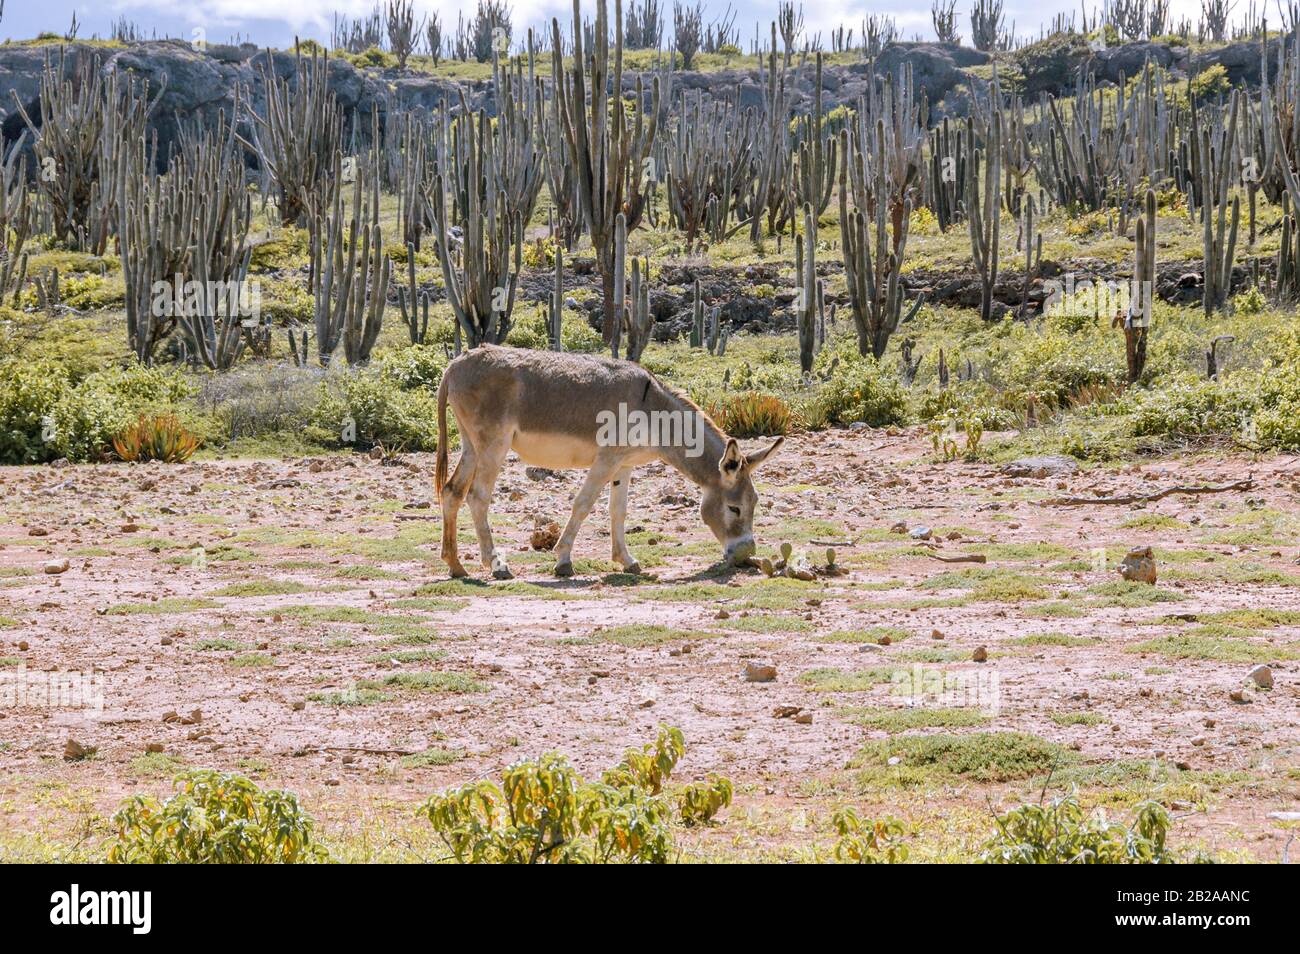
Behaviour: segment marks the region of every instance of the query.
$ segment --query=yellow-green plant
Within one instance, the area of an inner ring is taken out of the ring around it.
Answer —
[[[862,819],[851,809],[841,809],[833,815],[832,821],[839,837],[834,849],[835,859],[842,863],[873,864],[883,863],[892,864],[905,862],[908,856],[908,848],[902,841],[904,830],[901,822],[891,817],[876,819]]]
[[[182,425],[175,415],[145,415],[140,417],[114,437],[112,441],[115,452],[122,461],[138,462],[155,460],[170,463],[184,462],[190,458],[200,445],[201,439]]]
[[[753,392],[748,392],[728,397],[722,401],[721,405],[714,408],[712,415],[723,430],[729,435],[741,438],[783,435],[788,433],[792,425],[792,413],[786,402],[777,396]]]
[[[421,808],[457,863],[666,863],[674,853],[673,821],[689,825],[705,823],[732,799],[729,781],[717,778],[687,786],[676,798],[664,788],[685,747],[680,730],[662,726],[655,743],[640,750],[629,750],[621,763],[606,772],[600,782],[586,782],[562,755],[548,752],[536,760],[519,762],[505,769],[500,783],[485,780],[433,795]]]
[[[1088,818],[1076,799],[1072,796],[1054,801],[1048,805],[1032,804],[1023,805],[997,818],[997,832],[985,845],[980,859],[985,863],[1014,864],[1062,863],[1075,864],[1137,864],[1172,863],[1180,859],[1165,845],[1171,819],[1165,809],[1155,802],[1146,802],[1138,806],[1131,826],[1109,823],[1103,818]]]
[[[150,796],[133,796],[122,803],[111,822],[115,835],[106,859],[111,863],[202,863],[237,864],[302,863],[328,860],[328,851],[314,839],[312,818],[302,809],[293,793],[276,790],[265,791],[243,776],[208,770],[196,770],[176,776],[177,793],[163,803]]]

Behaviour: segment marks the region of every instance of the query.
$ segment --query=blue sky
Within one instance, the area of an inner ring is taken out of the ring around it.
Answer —
[[[0,37],[28,38],[42,31],[66,32],[74,9],[82,26],[78,35],[109,35],[111,23],[123,14],[150,34],[190,37],[195,29],[202,29],[210,42],[224,42],[235,36],[263,44],[286,47],[296,35],[328,40],[333,11],[353,15],[370,10],[374,0],[185,0],[97,0],[91,3],[74,0],[5,0]],[[855,28],[867,13],[887,13],[893,15],[905,37],[932,37],[928,0],[913,0],[911,4],[888,0],[845,0],[836,4],[804,2],[805,22],[811,30],[827,34],[838,22]],[[1005,0],[1006,19],[1015,21],[1018,33],[1034,33],[1057,12],[1078,10],[1077,0]],[[546,24],[551,16],[560,16],[562,25],[571,17],[571,0],[514,0],[515,26]],[[756,22],[765,25],[775,16],[777,0],[732,0],[746,49]],[[474,0],[415,0],[418,11],[438,11],[444,23],[454,23],[459,12],[473,13]],[[1200,0],[1171,0],[1174,19],[1185,15],[1197,20]],[[968,35],[969,0],[958,0],[958,24],[964,36]],[[705,9],[719,13],[727,7],[725,0],[706,0]],[[584,9],[594,9],[594,0],[584,0]],[[670,12],[672,0],[664,0],[662,6]]]

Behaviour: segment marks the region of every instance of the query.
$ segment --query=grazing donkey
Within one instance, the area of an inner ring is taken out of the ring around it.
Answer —
[[[482,345],[450,362],[438,388],[438,439],[436,482],[443,516],[442,557],[455,577],[467,575],[458,555],[456,520],[461,504],[468,498],[484,567],[500,580],[512,577],[506,561],[496,552],[487,517],[494,485],[510,449],[526,463],[550,469],[587,468],[588,472],[556,548],[556,575],[572,576],[571,550],[580,527],[606,484],[613,483],[610,500],[612,555],[629,572],[639,572],[640,566],[627,548],[624,529],[630,473],[636,466],[655,459],[667,462],[702,489],[701,518],[724,547],[724,560],[742,566],[755,552],[752,525],[757,496],[750,473],[781,445],[783,438],[748,457],[689,399],[669,388],[636,363],[588,356]],[[454,474],[448,480],[447,405],[451,405],[459,425],[462,453]]]

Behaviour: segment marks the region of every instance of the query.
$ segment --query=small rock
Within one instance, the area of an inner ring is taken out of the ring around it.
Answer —
[[[772,713],[774,718],[787,718],[792,716],[796,716],[801,712],[803,707],[790,705],[777,706]]]
[[[1240,704],[1246,704],[1250,702],[1249,698],[1245,694],[1244,690],[1230,690],[1229,697],[1232,702]]]
[[[160,639],[160,644],[164,646],[171,645],[173,642],[173,638],[167,635],[163,635]]]
[[[382,460],[384,456],[384,449],[377,445],[370,449],[369,454],[369,458],[372,460]]]
[[[161,753],[165,750],[162,742],[151,742],[146,744],[145,749],[146,753]]]
[[[650,708],[654,706],[656,701],[652,698],[646,698],[640,702],[638,707],[643,709]]]
[[[930,634],[932,639],[941,640],[945,638],[943,633],[939,629],[935,628]]]
[[[813,720],[813,713],[805,711],[800,713],[795,716],[794,721],[797,724],[805,725],[812,724]]]
[[[930,527],[926,526],[919,526],[910,530],[908,534],[910,538],[918,540],[929,540],[932,535],[932,531]]]
[[[307,703],[303,700],[296,700],[291,703],[291,709],[294,711],[303,711]]]
[[[70,563],[68,559],[46,561],[43,567],[44,573],[48,575],[55,575],[64,573],[69,569]]]
[[[556,471],[540,467],[529,466],[525,468],[525,475],[529,480],[537,482],[553,478],[557,476]]]
[[[1124,580],[1155,585],[1157,577],[1153,552],[1151,547],[1132,548],[1122,561],[1118,571]]]
[[[883,635],[879,637],[878,642],[879,645],[886,646],[891,645],[892,641],[891,637],[887,635]]]
[[[63,758],[67,761],[78,761],[86,759],[95,754],[97,747],[83,744],[74,739],[70,738],[65,743]]]
[[[1260,664],[1251,669],[1248,675],[1257,686],[1263,689],[1272,689],[1274,684],[1272,672],[1269,666]]]
[[[987,661],[988,655],[986,647],[980,646],[973,651],[972,660],[978,663],[981,663]]]
[[[892,525],[890,529],[890,533],[904,534],[908,532],[908,528],[906,522],[900,521]]]
[[[770,665],[756,664],[751,662],[746,664],[744,675],[745,681],[750,682],[757,682],[761,683],[774,681],[777,676],[777,671],[775,666]]]
[[[713,618],[723,620],[730,618],[730,613],[725,609],[719,609]]]

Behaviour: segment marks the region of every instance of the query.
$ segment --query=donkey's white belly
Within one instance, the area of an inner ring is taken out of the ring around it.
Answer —
[[[533,433],[515,432],[511,447],[525,464],[551,469],[590,468],[594,462],[596,453],[598,449],[594,441],[567,435],[548,433]]]

